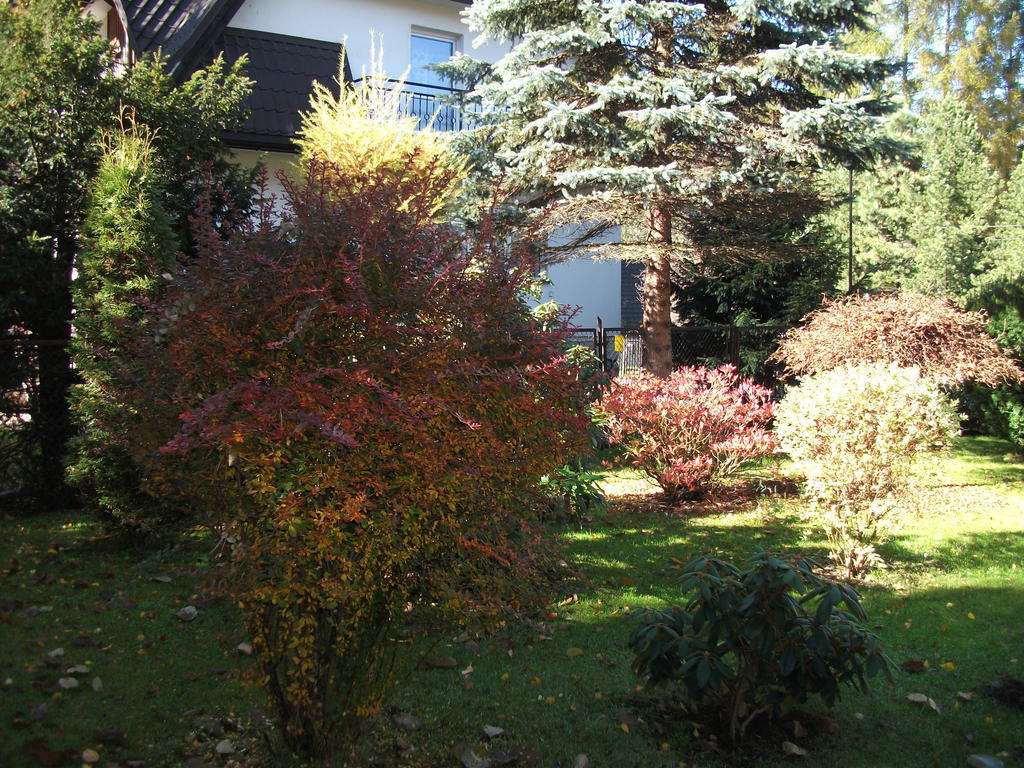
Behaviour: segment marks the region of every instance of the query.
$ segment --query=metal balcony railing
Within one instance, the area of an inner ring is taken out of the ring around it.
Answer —
[[[419,128],[431,128],[438,131],[458,131],[474,126],[472,115],[475,110],[462,103],[463,90],[450,87],[413,82],[387,79],[389,84],[402,83],[402,89],[400,101],[402,110],[419,121]],[[363,82],[363,78],[352,81],[353,86]]]

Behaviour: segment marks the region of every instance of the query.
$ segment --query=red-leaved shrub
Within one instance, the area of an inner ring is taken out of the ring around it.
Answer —
[[[265,209],[261,220],[224,238],[208,225],[201,228],[198,258],[186,265],[160,308],[160,332],[140,360],[141,384],[175,403],[182,414],[180,432],[162,449],[169,463],[177,455],[206,456],[206,471],[192,478],[192,486],[218,495],[234,567],[234,594],[245,615],[270,698],[289,746],[310,755],[336,754],[351,747],[364,720],[378,711],[388,691],[393,664],[412,653],[407,632],[427,619],[478,623],[522,602],[538,584],[542,560],[531,518],[538,480],[583,448],[588,422],[576,370],[561,352],[565,330],[543,331],[521,297],[535,269],[525,249],[494,243],[485,230],[468,239],[434,219],[438,201],[453,181],[443,169],[431,174],[398,174],[371,168],[353,185],[339,167],[313,160],[302,182],[288,185],[283,215]]]
[[[727,365],[717,369],[683,367],[663,379],[644,372],[632,377],[616,379],[611,390],[601,402],[607,417],[611,440],[623,447],[636,466],[657,482],[671,498],[690,498],[699,496],[735,472],[746,462],[768,456],[777,451],[777,441],[767,429],[773,410],[770,390],[737,375],[734,367]]]

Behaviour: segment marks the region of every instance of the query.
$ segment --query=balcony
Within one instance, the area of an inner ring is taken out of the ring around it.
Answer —
[[[451,87],[391,79],[385,82],[401,85],[400,105],[403,112],[408,115],[417,118],[420,129],[429,128],[438,131],[460,131],[474,126],[473,113],[477,110],[461,105],[463,91]],[[353,86],[363,83],[363,78],[352,81]]]

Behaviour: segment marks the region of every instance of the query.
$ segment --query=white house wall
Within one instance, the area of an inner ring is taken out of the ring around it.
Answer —
[[[386,76],[398,78],[405,74],[410,64],[410,36],[413,31],[444,33],[457,39],[456,49],[483,60],[496,61],[504,54],[506,47],[490,44],[473,49],[473,35],[458,16],[465,6],[450,0],[309,0],[302,2],[300,11],[295,3],[283,3],[278,0],[247,0],[229,23],[230,27],[309,38],[346,44],[353,77],[359,78],[371,63],[371,32],[380,35],[383,64]]]
[[[542,298],[545,302],[552,301],[576,311],[571,323],[577,327],[589,328],[596,327],[599,318],[605,327],[621,327],[621,300],[620,291],[622,262],[615,259],[599,259],[579,258],[551,266],[547,270],[547,276],[550,283],[544,287]]]
[[[268,173],[267,186],[268,192],[272,193],[280,200],[283,193],[283,186],[280,179],[280,174],[294,175],[296,167],[297,155],[291,153],[275,152],[264,152],[251,150],[235,149],[233,153],[234,160],[239,164],[245,167],[251,168],[262,162]]]
[[[278,0],[247,0],[229,23],[231,27],[346,44],[348,58],[353,76],[358,79],[371,64],[371,32],[380,36],[380,54],[386,76],[397,78],[404,76],[410,65],[410,37],[413,32],[442,33],[456,40],[456,48],[479,60],[496,61],[507,51],[507,46],[488,44],[473,48],[473,33],[461,22],[460,13],[466,6],[449,0],[304,0],[299,11],[296,3],[283,3]],[[550,283],[543,288],[543,300],[578,309],[572,323],[581,327],[595,327],[599,318],[606,327],[620,327],[622,323],[622,263],[613,259],[578,258],[552,266],[546,271]],[[235,158],[242,164],[250,167],[261,160],[269,170],[271,191],[280,195],[281,186],[276,176],[279,171],[293,172],[295,156],[282,153],[235,150]],[[607,241],[614,242],[618,236],[617,231],[607,233]]]
[[[621,262],[605,254],[606,258],[576,258],[548,267],[546,271],[548,282],[542,289],[542,302],[552,301],[576,311],[571,322],[580,327],[596,327],[599,319],[605,327],[621,327]],[[564,245],[568,242],[578,239],[583,233],[579,229],[586,224],[565,225],[552,234],[549,241],[552,246]],[[617,227],[612,227],[588,242],[594,244],[619,242],[620,232]]]

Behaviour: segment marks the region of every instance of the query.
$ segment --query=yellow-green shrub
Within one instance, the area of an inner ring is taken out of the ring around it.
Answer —
[[[449,152],[445,135],[436,131],[419,128],[419,119],[408,114],[403,105],[403,82],[390,82],[376,70],[357,84],[339,82],[337,96],[320,83],[315,84],[309,112],[305,113],[297,141],[302,168],[306,168],[317,158],[327,161],[327,166],[318,166],[318,174],[325,167],[357,187],[369,183],[379,183],[381,173],[397,181],[419,181],[433,188],[438,196],[438,207],[442,206],[457,190],[462,177],[462,163]]]

